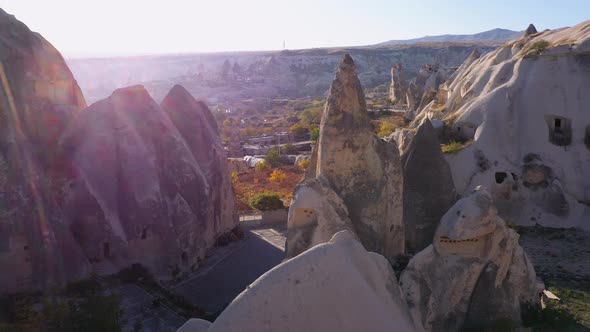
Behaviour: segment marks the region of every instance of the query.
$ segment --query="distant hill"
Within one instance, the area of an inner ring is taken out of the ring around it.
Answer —
[[[392,40],[374,45],[375,46],[385,46],[405,44],[427,43],[446,42],[503,42],[515,38],[523,33],[520,31],[515,31],[499,28],[470,35],[452,35],[450,34],[434,36],[427,36],[418,38],[403,40]]]

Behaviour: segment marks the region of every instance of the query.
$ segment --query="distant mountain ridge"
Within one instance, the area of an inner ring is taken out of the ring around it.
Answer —
[[[449,34],[433,36],[427,36],[404,40],[391,40],[374,45],[376,46],[385,46],[405,44],[425,43],[442,42],[503,42],[520,36],[523,32],[521,31],[516,31],[505,29],[497,28],[494,29],[474,34],[465,34],[455,35]]]

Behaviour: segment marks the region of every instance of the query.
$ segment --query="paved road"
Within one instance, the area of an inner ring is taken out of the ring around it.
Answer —
[[[226,247],[220,248],[210,257],[206,260],[204,265],[200,267],[196,274],[183,281],[174,287],[174,291],[182,295],[194,304],[212,313],[219,312],[250,284],[260,276],[281,262],[284,258],[284,238],[280,231],[269,229],[246,229],[244,239],[230,244]]]

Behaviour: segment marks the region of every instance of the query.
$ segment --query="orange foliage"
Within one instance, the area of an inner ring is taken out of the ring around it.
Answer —
[[[249,205],[250,198],[255,195],[266,191],[278,193],[285,204],[289,206],[293,191],[297,183],[303,178],[303,172],[299,166],[291,165],[283,165],[273,170],[263,170],[261,171],[253,169],[249,172],[239,175],[237,180],[233,183],[237,206],[240,212],[253,211]],[[271,180],[273,174],[280,174],[274,176],[283,179],[280,181],[275,181]]]

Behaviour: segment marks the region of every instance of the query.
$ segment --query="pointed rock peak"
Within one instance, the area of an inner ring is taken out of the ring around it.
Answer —
[[[212,113],[204,102],[196,100],[183,86],[177,84],[176,83],[163,100],[160,106],[166,113],[183,112],[194,113],[194,115],[205,117],[205,119],[213,129],[217,130],[217,125]],[[186,113],[184,116],[188,116]]]
[[[525,36],[528,36],[534,34],[538,32],[536,28],[533,24],[530,24],[527,28],[525,32]]]
[[[429,131],[434,129],[434,128],[429,118],[425,118],[422,122],[418,128],[418,132],[423,131]]]
[[[360,117],[366,116],[366,104],[362,87],[360,81],[357,76],[356,67],[352,59],[349,54],[346,54],[341,62],[335,78],[330,89],[327,102],[327,112],[337,114],[341,112],[360,114],[365,114]]]
[[[355,76],[356,78],[356,67],[354,62],[351,56],[348,53],[344,55],[343,59],[340,64],[338,72],[338,76],[337,78],[343,75],[350,76]]]
[[[161,104],[162,107],[165,107],[165,105],[172,104],[178,106],[180,105],[194,107],[196,106],[197,102],[194,98],[182,85],[176,84],[171,89],[163,100]]]
[[[143,85],[133,85],[135,86],[131,86],[123,88],[116,89],[112,94],[112,97],[137,96],[137,97],[141,96],[143,97],[147,96],[151,98],[149,94]]]

